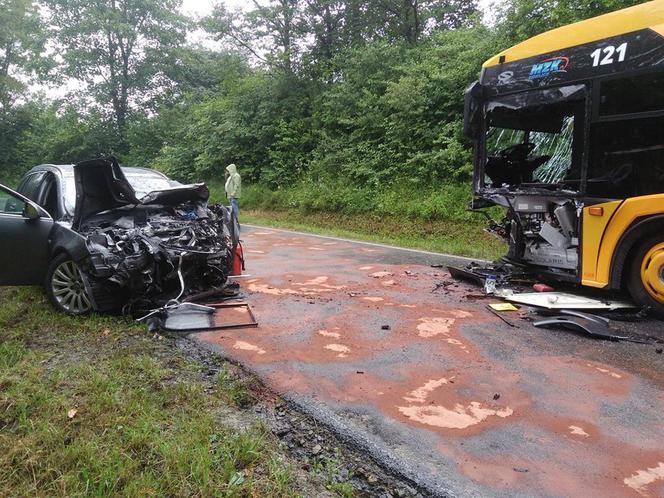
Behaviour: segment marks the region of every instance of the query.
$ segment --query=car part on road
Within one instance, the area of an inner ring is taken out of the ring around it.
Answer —
[[[449,266],[447,268],[452,278],[459,280],[467,281],[480,286],[484,287],[485,277],[473,271],[466,268],[462,268]]]
[[[253,327],[257,327],[258,323],[249,305],[245,302],[219,303],[204,305],[189,302],[185,302],[156,310],[148,315],[139,319],[147,324],[151,332],[159,329],[170,332],[183,332],[187,333]]]
[[[532,323],[536,327],[546,327],[558,325],[571,330],[584,333],[595,338],[613,341],[624,341],[642,344],[660,344],[664,342],[662,338],[655,337],[641,334],[631,334],[619,333],[610,327],[611,320],[605,317],[573,310],[559,310],[560,315],[554,315]],[[544,313],[541,309],[539,312]]]
[[[485,288],[487,278],[495,278],[496,288],[498,289],[506,287],[524,285],[531,285],[533,282],[533,276],[528,272],[520,267],[507,262],[499,262],[482,265],[473,261],[464,268],[447,265],[447,268],[451,276],[456,279],[470,282]]]
[[[499,312],[510,312],[517,311],[520,309],[519,308],[509,303],[495,303],[487,305],[493,310]]]
[[[181,302],[193,302],[203,304],[214,298],[229,298],[238,296],[240,292],[240,288],[238,282],[232,281],[228,281],[223,287],[214,287],[196,294],[191,294],[184,298]],[[230,280],[231,275],[229,275]]]
[[[525,293],[508,296],[505,299],[511,302],[533,306],[547,309],[608,310],[629,309],[637,307],[631,303],[625,301],[619,300],[599,299],[567,293],[537,293]]]
[[[498,310],[494,309],[491,305],[486,305],[486,309],[505,323],[509,326],[515,328],[519,328],[519,326],[515,324],[506,318],[502,316]]]

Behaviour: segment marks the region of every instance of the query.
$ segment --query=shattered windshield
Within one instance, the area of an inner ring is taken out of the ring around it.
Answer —
[[[136,197],[140,199],[150,193],[156,191],[170,189],[175,183],[156,173],[148,171],[134,171],[126,169],[122,171],[136,193]],[[73,215],[76,201],[76,193],[74,172],[63,172],[64,199],[66,211]]]
[[[569,188],[579,187],[583,133],[585,86],[575,86],[524,93],[510,96],[490,102],[486,107],[487,127],[485,142],[484,185],[491,188],[531,185],[540,186],[565,184]]]

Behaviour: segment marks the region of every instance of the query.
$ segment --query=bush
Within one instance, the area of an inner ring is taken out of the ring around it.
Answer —
[[[400,188],[394,186],[381,189],[364,187],[355,187],[341,183],[317,183],[309,180],[298,183],[291,188],[271,188],[264,185],[249,185],[244,188],[241,203],[242,209],[271,210],[279,211],[292,210],[304,214],[322,212],[344,213],[349,215],[366,214],[424,220],[443,220],[476,223],[484,223],[481,218],[466,211],[472,196],[469,183],[442,184],[425,188],[416,188],[407,185]],[[210,185],[215,200],[224,200],[223,185],[213,181]]]

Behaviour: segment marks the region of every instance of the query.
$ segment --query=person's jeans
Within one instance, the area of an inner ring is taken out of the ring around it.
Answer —
[[[238,199],[236,198],[231,198],[231,209],[232,211],[235,215],[238,220],[239,220],[239,216],[240,212],[239,210]]]

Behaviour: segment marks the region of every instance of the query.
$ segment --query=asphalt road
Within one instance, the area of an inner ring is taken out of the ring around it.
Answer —
[[[659,346],[601,341],[563,331],[538,329],[516,315],[510,315],[517,327],[510,327],[484,308],[489,301],[472,297],[481,292],[466,283],[435,287],[451,280],[445,271],[430,265],[460,262],[459,258],[270,229],[244,227],[243,237],[249,277],[240,280],[260,324],[258,328],[196,334],[195,339],[237,361],[260,376],[267,384],[390,468],[417,482],[428,495],[446,496],[664,496],[664,355],[657,352]],[[638,324],[640,331],[664,336],[660,322]]]

